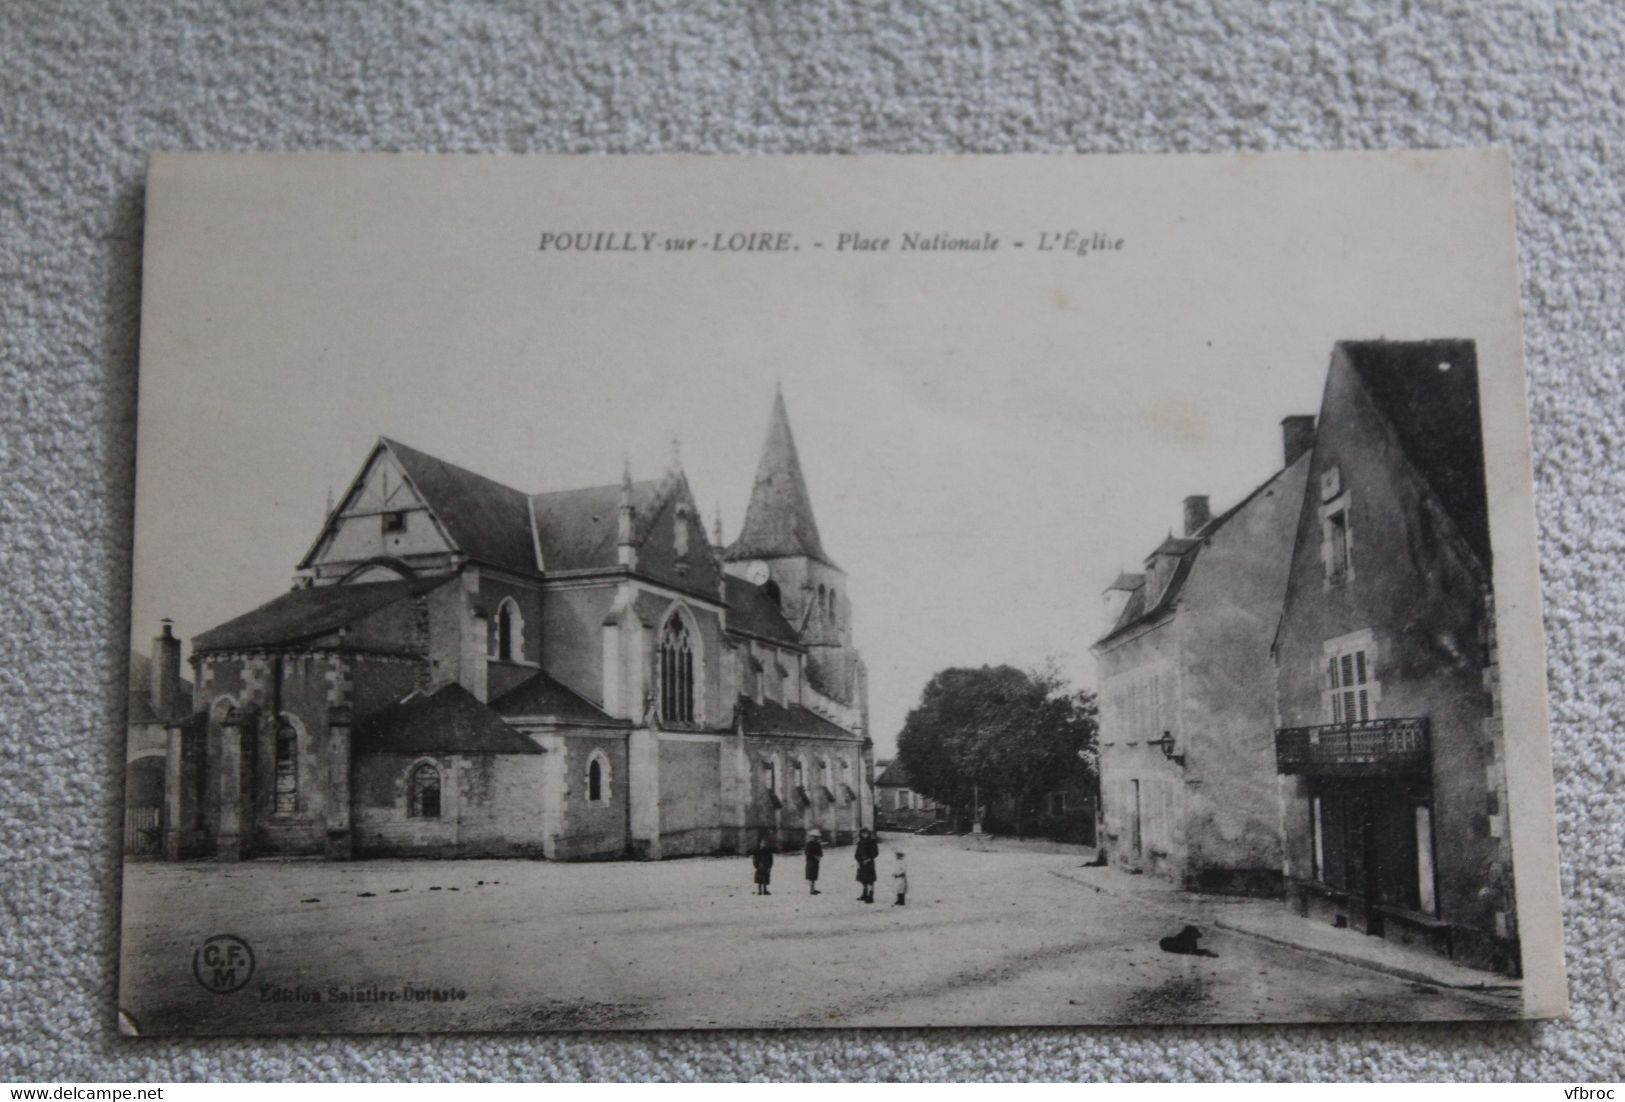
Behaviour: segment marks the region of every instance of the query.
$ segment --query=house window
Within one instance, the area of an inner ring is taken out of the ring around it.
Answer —
[[[694,719],[694,687],[693,650],[689,632],[681,616],[673,616],[666,625],[660,649],[662,706],[661,713],[664,721],[680,723],[692,723]]]
[[[403,511],[386,512],[382,516],[382,525],[384,533],[404,533],[407,528],[407,514]]]
[[[828,758],[819,758],[819,784],[825,790],[827,794],[833,795],[830,763]]]
[[[1332,654],[1328,659],[1328,688],[1330,700],[1330,719],[1333,724],[1362,723],[1374,718],[1373,699],[1374,684],[1372,680],[1367,650],[1362,647]]]
[[[426,762],[418,765],[411,771],[409,787],[409,816],[417,818],[439,818],[441,814],[441,778],[438,767]]]
[[[1327,578],[1330,584],[1340,584],[1347,580],[1350,572],[1348,520],[1348,510],[1346,506],[1326,515],[1324,537],[1327,554]]]
[[[297,809],[298,771],[298,738],[296,728],[285,722],[278,727],[276,734],[273,811],[277,814],[293,814]]]
[[[589,803],[602,803],[610,800],[610,786],[611,776],[608,758],[600,749],[590,753],[585,778],[587,799]]]

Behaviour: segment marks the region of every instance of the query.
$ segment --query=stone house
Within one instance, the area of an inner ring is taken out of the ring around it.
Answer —
[[[1281,890],[1280,810],[1274,775],[1274,669],[1269,651],[1284,596],[1295,525],[1308,470],[1314,418],[1298,416],[1283,421],[1283,466],[1240,502],[1215,518],[1204,495],[1185,498],[1183,535],[1166,537],[1145,560],[1144,573],[1121,574],[1105,592],[1105,632],[1093,646],[1099,675],[1102,845],[1114,864],[1163,877],[1193,890],[1268,894]]]
[[[1339,342],[1333,351],[1295,535],[1290,575],[1274,650],[1278,683],[1276,758],[1283,804],[1284,861],[1291,902],[1301,912],[1392,939],[1422,943],[1474,966],[1517,972],[1519,955],[1506,799],[1505,748],[1500,706],[1490,539],[1475,345],[1465,340]]]
[[[914,831],[946,817],[949,809],[913,789],[907,771],[899,761],[876,761],[875,795],[874,799],[877,826],[882,829]]]
[[[531,495],[385,438],[379,439],[298,566],[294,590],[192,639],[198,708],[165,729],[164,850],[170,858],[311,854],[526,855],[558,859],[743,852],[761,833],[788,847],[814,825],[839,842],[873,821],[868,791],[867,685],[853,641],[845,575],[823,551],[781,394],[776,400],[743,531],[731,547],[706,532],[679,463],[658,478]]]

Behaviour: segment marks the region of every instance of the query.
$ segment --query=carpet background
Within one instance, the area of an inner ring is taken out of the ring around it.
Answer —
[[[1625,760],[1617,734],[1625,644],[1622,355],[1625,351],[1625,6],[1598,4],[1087,4],[1058,8],[987,2],[954,6],[607,1],[553,6],[180,3],[11,3],[0,10],[0,593],[0,779],[0,1077],[58,1081],[223,1078],[1533,1078],[1576,1081],[1625,1078],[1625,810]],[[327,149],[598,152],[1141,151],[1485,145],[1515,152],[1573,1020],[1553,1024],[330,1039],[189,1043],[121,1040],[114,1034],[118,852],[144,157],[152,149]]]

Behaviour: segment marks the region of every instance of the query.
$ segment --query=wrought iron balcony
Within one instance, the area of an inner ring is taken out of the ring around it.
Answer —
[[[1424,773],[1430,769],[1430,744],[1427,718],[1398,718],[1352,723],[1280,729],[1276,731],[1277,768],[1280,774],[1366,776]]]

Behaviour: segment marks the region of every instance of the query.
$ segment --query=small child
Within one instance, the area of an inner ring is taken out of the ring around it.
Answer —
[[[896,896],[894,905],[904,907],[908,884],[904,852],[898,849],[895,853],[895,867],[892,875]]]

